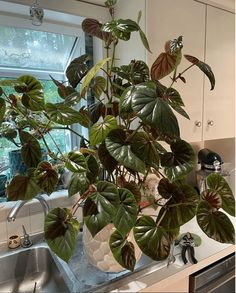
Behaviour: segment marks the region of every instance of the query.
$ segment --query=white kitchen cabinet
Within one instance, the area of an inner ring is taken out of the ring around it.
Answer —
[[[203,140],[209,140],[213,139],[234,137],[235,133],[235,123],[234,119],[235,113],[235,75],[234,70],[235,58],[234,60],[235,52],[235,43],[234,20],[235,16],[234,14],[211,6],[207,6],[206,46],[206,63],[210,64],[215,75],[216,81],[216,86],[213,91],[209,91],[209,85],[207,80],[205,81],[204,94],[204,104],[203,127]]]
[[[151,66],[159,54],[164,51],[164,45],[167,40],[183,35],[183,54],[187,54],[192,55],[205,62],[211,66],[216,77],[216,85],[215,90],[211,91],[209,81],[197,67],[192,68],[184,74],[187,82],[186,85],[179,80],[174,86],[180,93],[186,107],[185,108],[190,117],[190,121],[177,114],[181,132],[181,137],[190,142],[233,137],[234,135],[234,112],[235,114],[234,102],[234,14],[220,9],[216,8],[191,0],[148,0],[146,3],[147,34],[153,54],[148,54],[147,59],[149,66]],[[178,68],[178,72],[182,72],[190,63],[183,58],[182,64]],[[169,77],[161,80],[166,86],[170,85],[171,81]]]

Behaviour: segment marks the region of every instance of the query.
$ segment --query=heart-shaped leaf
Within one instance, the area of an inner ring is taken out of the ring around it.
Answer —
[[[133,170],[141,173],[145,173],[145,167],[146,169],[145,163],[141,160],[132,152],[131,147],[126,141],[126,136],[125,132],[121,129],[116,129],[111,131],[105,141],[106,145],[106,147],[112,157],[121,164]]]
[[[92,90],[94,94],[97,99],[100,98],[100,97],[104,91],[106,87],[106,79],[104,77],[100,76],[96,76],[93,81],[93,83],[91,87]]]
[[[117,209],[119,205],[119,194],[117,188],[114,184],[105,181],[101,181],[97,183],[97,191],[93,193],[86,199],[84,209],[84,215],[85,223],[93,237],[109,223],[112,221],[116,213]]]
[[[112,59],[110,58],[106,58],[99,61],[99,62],[92,67],[86,75],[80,88],[80,93],[82,97],[84,96],[90,84],[90,83],[95,76],[104,65]]]
[[[235,244],[235,240],[234,237],[235,233],[233,225],[227,216],[223,213],[219,211],[214,211],[209,203],[205,201],[201,201],[198,206],[197,211],[197,220],[198,224],[205,234],[209,237],[219,242],[224,243],[228,243]]]
[[[155,144],[146,132],[137,132],[133,137],[131,143],[131,149],[133,153],[143,161],[145,162],[145,164],[154,168],[157,169],[159,168],[159,155],[157,150],[155,146]]]
[[[7,196],[8,200],[12,201],[21,200],[29,200],[33,198],[41,191],[35,180],[35,178],[29,175],[29,176],[16,175],[10,182],[10,183],[7,187]]]
[[[166,175],[171,181],[180,179],[184,176],[186,175],[192,170],[195,163],[195,155],[191,145],[186,142],[182,140],[178,140],[178,141],[171,143],[170,147],[172,151],[173,152],[168,152],[164,153],[161,157],[161,163],[164,168],[165,166],[164,170]]]
[[[161,208],[160,212],[159,212],[157,221],[162,219],[159,225],[167,229],[177,228],[181,226],[190,220],[195,216],[196,212],[196,208],[199,200],[199,196],[196,190],[192,186],[188,185],[179,185],[171,185],[167,187],[164,192],[170,191],[170,186],[173,188],[173,192],[171,192],[171,197],[167,203],[165,208]]]
[[[179,129],[178,122],[175,116],[167,102],[158,95],[157,90],[156,84],[152,82],[148,82],[135,86],[132,96],[132,109],[136,112],[138,117],[143,121],[149,125],[154,127],[158,129],[161,134],[168,135],[172,137],[179,137],[180,133],[179,134]]]
[[[222,202],[222,207],[226,212],[232,216],[235,216],[235,199],[233,193],[225,179],[219,174],[215,173],[211,173],[207,178],[207,184],[210,190],[217,193],[221,198]]]
[[[115,216],[113,220],[114,225],[119,232],[124,238],[127,234],[133,227],[137,219],[138,207],[136,200],[134,196],[129,190],[122,188],[118,190],[120,199],[120,202]]]
[[[75,123],[83,123],[83,116],[79,112],[68,106],[63,103],[58,103],[54,104],[50,103],[47,103],[45,107],[48,115],[51,120],[56,123],[63,125],[71,125]]]
[[[5,115],[6,109],[6,103],[4,99],[2,98],[0,98],[0,125],[2,123]]]
[[[113,172],[117,165],[117,161],[111,156],[106,147],[105,143],[103,143],[99,145],[98,151],[98,155],[100,160],[102,164],[105,168],[110,174]]]
[[[35,78],[32,76],[24,75],[20,77],[16,80],[20,83],[23,83],[24,85],[23,87],[15,86],[15,90],[18,92],[23,94],[22,99],[22,103],[24,106],[32,111],[40,111],[44,109],[44,97],[43,88],[40,82]]]
[[[77,241],[78,232],[79,228],[79,224],[77,220],[72,217],[70,210],[65,208],[55,208],[49,212],[45,218],[44,229],[45,234],[45,239],[51,250],[58,256],[65,261],[68,262],[74,251]]]
[[[82,194],[88,189],[89,185],[89,181],[87,178],[85,173],[74,173],[69,183],[68,190],[68,194],[70,198],[72,196],[79,192],[81,194]]]
[[[221,208],[222,204],[222,200],[219,194],[215,191],[209,190],[211,189],[207,189],[205,190],[201,193],[201,197],[203,201],[204,200],[208,202],[211,206],[213,208],[217,209]]]
[[[126,237],[124,237],[117,231],[116,231],[111,234],[109,242],[110,248],[117,262],[123,267],[131,271],[133,271],[136,263],[135,252],[134,246],[131,242],[127,241]]]
[[[83,173],[87,171],[87,163],[85,158],[83,154],[77,151],[72,151],[70,152],[69,152],[67,157],[68,159],[65,165],[67,169],[74,173]]]
[[[20,131],[19,133],[21,144],[22,144],[21,153],[24,163],[29,167],[37,167],[37,166],[42,159],[42,154],[40,145],[37,139],[36,139],[29,133],[25,131]]]
[[[88,110],[89,116],[92,123],[96,123],[102,115],[103,111],[103,110],[105,106],[102,102],[98,101],[99,102],[94,103],[90,105],[89,104]]]
[[[82,23],[82,28],[84,32],[90,35],[98,38],[104,41],[110,45],[110,44],[112,40],[112,34],[108,32],[104,32],[102,29],[102,24],[98,21],[94,19],[88,18],[86,18]]]
[[[76,88],[79,83],[88,72],[88,67],[87,63],[90,59],[90,57],[86,54],[72,60],[68,67],[67,66],[66,75],[67,77],[69,82],[73,88]]]
[[[108,115],[109,116],[106,116],[102,122],[98,122],[93,125],[90,129],[89,137],[90,139],[90,143],[93,147],[94,146],[104,141],[107,136],[111,130],[118,128],[116,118],[112,116]]]
[[[158,186],[158,191],[161,196],[166,199],[168,199],[172,197],[175,192],[176,194],[178,186],[174,183],[172,183],[166,178],[162,178],[159,183]]]
[[[162,52],[157,58],[153,64],[151,68],[151,76],[152,80],[159,80],[168,75],[176,68],[177,64],[177,57],[178,56],[169,54],[170,53]]]
[[[212,71],[211,67],[207,64],[201,61],[197,58],[193,56],[189,55],[184,55],[185,58],[190,62],[196,65],[208,78],[210,82],[211,86],[211,90],[213,90],[215,86],[215,77],[213,72]]]
[[[56,171],[49,162],[43,161],[44,162],[40,162],[38,166],[34,173],[35,179],[39,187],[48,194],[50,194],[54,191],[57,184],[58,179],[58,175]]]
[[[145,254],[153,259],[158,261],[167,258],[170,252],[170,245],[175,238],[178,234],[178,230],[170,230],[168,231],[161,227],[157,227],[157,225],[153,219],[149,216],[143,216],[138,219],[136,224],[134,228],[134,236],[137,243],[140,248]]]

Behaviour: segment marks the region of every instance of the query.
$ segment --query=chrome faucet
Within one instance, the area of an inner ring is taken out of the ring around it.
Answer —
[[[18,213],[22,206],[26,204],[29,201],[24,201],[20,200],[16,202],[16,203],[9,213],[7,217],[7,220],[8,222],[15,221],[17,213]],[[42,195],[38,195],[34,198],[37,199],[39,201],[42,206],[45,216],[49,211],[49,206],[47,202]]]

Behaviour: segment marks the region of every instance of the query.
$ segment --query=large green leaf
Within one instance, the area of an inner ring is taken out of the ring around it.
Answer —
[[[143,216],[138,219],[136,224],[134,228],[134,236],[137,243],[140,248],[145,254],[153,259],[158,261],[167,258],[170,252],[170,245],[176,237],[178,233],[178,230],[166,230],[162,227],[158,227],[154,220],[149,216]]]
[[[83,154],[77,151],[72,151],[68,153],[67,158],[68,158],[66,163],[65,165],[67,169],[74,173],[85,173],[87,170],[87,163],[85,158]]]
[[[45,104],[45,108],[49,117],[53,122],[63,125],[70,125],[76,123],[83,123],[83,115],[81,115],[81,113],[68,106],[63,103],[58,103],[54,104],[50,103]]]
[[[221,197],[222,203],[222,207],[226,212],[232,216],[235,216],[235,199],[233,193],[225,179],[219,174],[215,173],[211,173],[207,178],[207,184],[210,190],[215,191]]]
[[[29,167],[37,167],[38,163],[42,160],[42,154],[40,145],[37,139],[36,139],[29,133],[25,131],[20,131],[19,133],[21,144],[22,144],[21,153],[24,163]]]
[[[80,88],[80,92],[81,96],[84,96],[86,92],[88,87],[89,87],[90,83],[95,76],[104,65],[112,59],[110,58],[106,58],[99,61],[99,62],[92,67],[86,75]]]
[[[89,185],[89,181],[85,173],[74,173],[71,178],[70,183],[69,181],[68,192],[69,197],[73,196],[74,195],[79,192],[81,194],[82,194],[88,189]]]
[[[195,163],[195,155],[191,145],[186,142],[182,140],[178,140],[178,141],[171,143],[170,147],[172,151],[173,152],[168,152],[164,153],[161,157],[161,163],[164,168],[165,173],[166,175],[171,181],[179,179],[186,175],[191,171],[192,171]]]
[[[4,118],[6,110],[6,103],[4,99],[2,98],[0,98],[0,124],[1,124]]]
[[[10,183],[7,187],[7,196],[8,200],[12,201],[21,200],[29,200],[33,198],[41,191],[35,180],[35,178],[29,175],[29,176],[16,175],[10,182]]]
[[[43,161],[44,162],[40,162],[36,169],[34,173],[35,179],[40,188],[48,194],[50,194],[54,191],[58,181],[58,175],[56,171],[49,162]]]
[[[45,218],[44,228],[45,234],[45,239],[51,250],[58,256],[65,261],[68,262],[74,251],[77,241],[78,232],[79,228],[79,224],[77,220],[73,218],[69,209],[63,208],[55,208],[49,212]]]
[[[201,61],[197,58],[190,55],[184,55],[185,58],[190,62],[197,66],[208,78],[210,82],[211,86],[211,90],[213,90],[215,86],[215,77],[213,72],[212,71],[211,67],[207,64]]]
[[[87,173],[86,175],[89,180],[90,183],[95,183],[97,181],[97,177],[99,174],[99,166],[96,158],[92,155],[88,155],[86,158],[87,166]]]
[[[113,172],[117,165],[117,161],[111,156],[106,147],[105,143],[103,143],[99,145],[98,151],[98,155],[100,160],[102,164],[105,168],[110,174]]]
[[[106,147],[112,157],[121,164],[133,170],[141,173],[145,173],[145,163],[141,160],[132,152],[131,147],[126,141],[126,136],[125,132],[121,129],[116,129],[111,131],[105,141],[106,145]]]
[[[129,190],[122,188],[119,191],[120,202],[115,216],[113,220],[114,225],[119,232],[124,238],[127,234],[133,227],[135,223],[137,218],[138,206],[136,200],[134,196]]]
[[[119,194],[117,188],[114,184],[107,182],[101,181],[97,183],[97,191],[91,194],[89,198],[86,199],[84,209],[84,215],[85,223],[89,230],[93,237],[108,224],[112,221],[116,213],[117,209],[119,205]]]
[[[73,59],[67,68],[66,73],[66,75],[69,81],[73,88],[76,88],[79,83],[88,72],[88,67],[87,63],[90,59],[90,57],[86,54],[84,54],[77,58]]]
[[[119,109],[120,107],[120,114],[122,115],[124,113],[133,113],[132,104],[132,98],[134,87],[132,86],[130,87],[128,87],[122,94],[120,98]]]
[[[98,122],[93,125],[90,129],[89,137],[90,143],[93,147],[94,146],[104,141],[107,136],[111,130],[118,128],[116,118],[113,116],[107,115],[102,122]]]
[[[162,218],[160,226],[165,227],[167,229],[177,228],[181,226],[190,220],[195,216],[196,212],[196,208],[199,200],[199,196],[196,190],[192,186],[188,185],[180,185],[168,183],[171,185],[166,185],[165,192],[166,198],[168,193],[171,197],[167,203],[165,208],[161,209],[158,215],[158,220]],[[162,196],[164,193],[162,189]],[[162,186],[163,190],[164,188],[163,184]]]
[[[149,136],[146,132],[137,132],[132,139],[131,144],[131,149],[133,153],[148,165],[156,169],[160,168],[159,167],[159,156],[156,146],[155,148],[155,143]]]
[[[133,110],[137,113],[137,116],[150,126],[157,128],[160,134],[167,135],[173,137],[179,137],[180,134],[179,129],[178,122],[173,112],[168,104],[168,102],[163,99],[158,95],[157,90],[156,84],[152,82],[148,82],[135,86],[132,96],[132,106]]]
[[[23,75],[17,79],[17,81],[24,84],[24,86],[15,86],[15,90],[18,92],[23,94],[22,99],[22,104],[27,108],[33,111],[40,111],[44,109],[44,97],[43,88],[40,82],[35,78],[33,76]]]
[[[112,234],[109,241],[110,248],[117,262],[123,267],[129,270],[133,271],[136,263],[135,253],[134,249],[134,245],[130,242],[117,231],[116,231],[112,233]]]
[[[86,18],[82,23],[82,28],[84,32],[90,35],[98,38],[106,42],[109,46],[111,42],[113,38],[112,39],[112,34],[108,32],[104,32],[102,29],[102,24],[97,20],[89,18]]]
[[[227,216],[223,213],[219,211],[214,211],[211,206],[207,201],[201,201],[198,206],[197,213],[197,221],[200,227],[207,236],[219,242],[235,244],[235,238],[234,240],[235,234],[234,227],[233,225]]]

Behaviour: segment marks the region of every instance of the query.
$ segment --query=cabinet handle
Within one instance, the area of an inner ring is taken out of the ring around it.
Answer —
[[[214,121],[212,120],[208,120],[207,124],[209,125],[207,126],[213,126],[214,125]]]
[[[201,121],[195,121],[195,126],[200,127],[201,127],[202,124]]]

